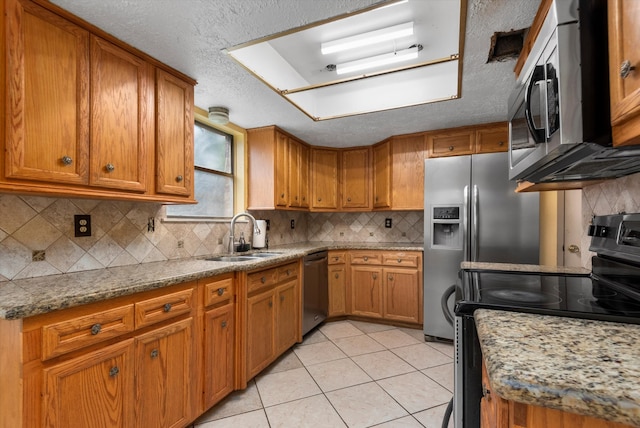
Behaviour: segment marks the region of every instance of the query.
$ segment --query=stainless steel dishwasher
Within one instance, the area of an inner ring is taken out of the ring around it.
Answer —
[[[327,251],[319,251],[308,255],[303,258],[304,267],[303,278],[303,319],[302,323],[303,327],[303,336],[327,318],[328,309],[328,262]]]

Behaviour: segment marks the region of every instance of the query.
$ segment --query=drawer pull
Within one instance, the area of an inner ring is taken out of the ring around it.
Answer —
[[[159,352],[158,349],[153,349],[150,354],[150,357],[153,359],[157,358],[159,356]]]
[[[114,377],[119,373],[119,369],[116,365],[109,370],[109,375],[110,377]]]
[[[113,164],[109,163],[107,164],[106,164],[105,168],[107,172],[113,172],[115,170],[115,166]]]
[[[351,198],[349,196],[347,199],[348,202],[351,202]]]
[[[181,182],[183,181],[183,177],[182,175],[178,175],[176,178],[176,182],[180,183]]]
[[[73,162],[72,158],[66,155],[61,158],[61,162],[65,165],[71,165]]]
[[[372,276],[375,281],[377,278],[377,274],[375,273],[373,273]]]
[[[338,258],[337,256],[333,258],[336,262],[337,261],[339,260],[339,256]]]
[[[289,269],[286,270],[286,275],[289,276],[290,276],[291,272],[291,270]]]
[[[453,151],[454,150],[454,146],[449,146],[448,149],[449,151]]]
[[[97,335],[101,330],[101,324],[97,323],[91,327],[91,334],[93,335]]]
[[[163,311],[166,313],[170,312],[172,308],[172,305],[170,303],[166,303],[163,307]]]
[[[402,259],[400,258],[398,258],[397,261],[398,263],[402,263]]]
[[[391,275],[389,275],[388,278],[389,281],[393,281],[393,276]]]
[[[261,277],[261,283],[263,283],[263,285],[266,281],[266,277],[262,276],[264,277]]]
[[[368,257],[366,256],[363,258],[365,262],[368,261]]]
[[[339,275],[337,272],[335,275],[336,280],[338,277],[339,279]]]
[[[224,293],[224,288],[220,287],[222,288],[218,288],[217,292],[218,296],[222,296]]]
[[[227,327],[227,322],[226,320],[221,322],[221,327],[223,328]]]

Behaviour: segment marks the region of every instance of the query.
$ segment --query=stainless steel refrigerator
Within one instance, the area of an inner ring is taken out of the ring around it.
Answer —
[[[475,155],[425,159],[424,236],[424,334],[426,340],[454,339],[454,327],[445,319],[444,308],[452,311],[455,300],[455,293],[443,302],[443,297],[457,282],[461,261],[467,261],[539,264],[539,197],[537,193],[515,193],[516,183],[508,180],[508,163],[507,152]]]

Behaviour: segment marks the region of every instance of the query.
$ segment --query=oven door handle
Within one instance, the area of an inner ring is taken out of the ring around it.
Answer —
[[[544,67],[538,64],[534,69],[525,94],[525,118],[531,135],[536,143],[542,143],[546,141],[545,129],[540,129],[536,128],[533,119],[531,109],[531,97],[534,86],[539,82],[546,82],[544,74]],[[548,111],[545,106],[545,111]]]

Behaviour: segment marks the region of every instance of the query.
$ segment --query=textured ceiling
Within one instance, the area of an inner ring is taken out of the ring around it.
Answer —
[[[226,48],[369,6],[379,2],[371,0],[71,0],[50,0],[56,4],[198,81],[195,91],[195,104],[205,110],[212,105],[229,107],[231,121],[245,129],[275,124],[313,145],[343,147],[373,144],[391,135],[506,120],[508,95],[515,82],[513,71],[515,60],[487,63],[491,37],[494,32],[529,27],[541,0],[468,0],[463,68],[462,95],[460,99],[318,122],[313,121],[284,99],[248,73],[222,51]]]

